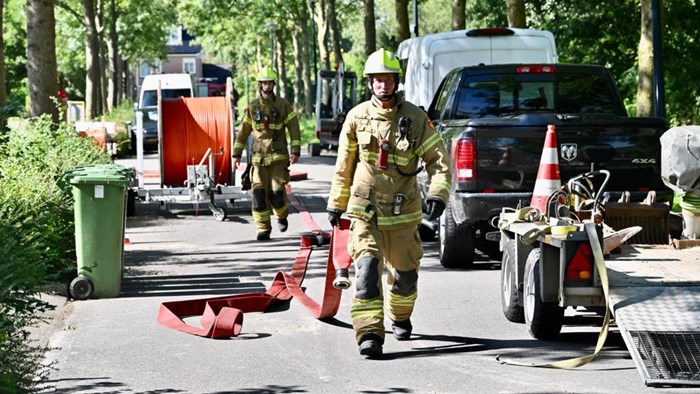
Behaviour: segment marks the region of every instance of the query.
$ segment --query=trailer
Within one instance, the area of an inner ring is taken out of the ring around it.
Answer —
[[[136,108],[136,145],[137,165],[135,183],[129,191],[127,214],[133,213],[135,201],[154,202],[198,203],[206,202],[216,220],[223,221],[227,218],[226,203],[250,198],[241,186],[236,185],[236,174],[231,165],[231,154],[235,133],[232,109],[232,85],[230,77],[227,81],[226,95],[222,97],[182,97],[170,99],[163,98],[159,86],[157,97],[157,107]],[[158,143],[160,186],[145,188],[143,136],[143,114],[156,109],[158,116]]]
[[[502,312],[509,321],[525,324],[530,334],[536,339],[555,339],[561,331],[565,308],[586,309],[607,316],[610,312],[646,385],[652,386],[671,385],[700,386],[700,248],[678,249],[684,246],[697,246],[697,241],[680,242],[664,245],[624,245],[625,241],[642,229],[635,227],[613,231],[605,226],[602,191],[585,196],[589,209],[571,209],[573,201],[581,197],[581,189],[591,193],[592,177],[609,175],[604,171],[595,171],[581,176],[565,185],[560,192],[551,194],[545,214],[529,207],[518,210],[504,209],[499,218],[500,247],[503,252],[501,271]],[[669,209],[666,204],[655,205],[651,197],[648,210],[661,227],[668,228]],[[632,205],[631,212],[642,208]]]

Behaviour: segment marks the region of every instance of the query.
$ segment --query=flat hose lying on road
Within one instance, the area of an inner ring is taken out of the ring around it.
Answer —
[[[301,237],[301,244],[290,273],[278,272],[268,290],[263,293],[248,293],[212,298],[165,302],[161,304],[157,319],[160,325],[190,334],[217,339],[235,337],[241,333],[244,312],[265,312],[274,304],[288,301],[293,297],[303,304],[315,318],[320,319],[334,316],[338,310],[343,290],[332,287],[337,269],[348,269],[352,261],[347,251],[350,222],[343,218],[339,227],[334,227],[330,239],[330,245],[326,271],[323,299],[320,304],[307,295],[301,288],[313,246],[317,241],[315,235]],[[201,327],[196,327],[188,324],[182,319],[194,316],[201,316],[200,321]],[[309,214],[305,219],[308,225],[314,224]]]

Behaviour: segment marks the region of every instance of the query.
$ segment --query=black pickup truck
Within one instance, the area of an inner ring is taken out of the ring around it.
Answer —
[[[443,79],[427,113],[446,144],[453,170],[452,193],[446,210],[439,223],[432,223],[439,236],[441,265],[448,268],[468,268],[472,266],[476,248],[493,257],[498,257],[498,243],[486,239],[486,234],[496,230],[492,225],[503,207],[529,206],[535,183],[548,124],[555,125],[562,182],[587,171],[605,169],[611,172],[605,199],[616,202],[624,192],[633,202],[643,200],[650,191],[656,191],[657,203],[672,199],[672,192],[663,185],[660,174],[660,137],[667,128],[666,122],[659,118],[629,118],[616,87],[608,71],[603,66],[564,64],[510,64],[465,67],[453,70]],[[427,176],[422,173],[419,183],[424,192],[427,187]],[[421,235],[425,239],[426,229],[429,225],[422,228]]]

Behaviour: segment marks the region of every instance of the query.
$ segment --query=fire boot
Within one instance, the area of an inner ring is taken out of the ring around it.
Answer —
[[[372,333],[365,333],[361,338],[359,344],[359,348],[360,354],[364,356],[369,359],[377,359],[382,357],[383,353],[382,344],[383,340],[379,335]]]
[[[278,219],[278,225],[280,232],[286,232],[288,228],[288,219],[286,218],[282,218],[284,219]]]
[[[261,231],[263,232],[258,232],[256,237],[258,241],[263,241],[270,240],[270,231]]]
[[[344,290],[350,288],[351,284],[348,273],[348,269],[337,269],[335,274],[335,278],[333,282],[333,287],[335,288]]]
[[[410,319],[400,321],[392,321],[392,330],[395,338],[400,341],[411,339],[410,338],[412,331],[412,325]]]

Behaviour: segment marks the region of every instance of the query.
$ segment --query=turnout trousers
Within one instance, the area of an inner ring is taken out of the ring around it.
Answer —
[[[382,276],[385,265],[387,269],[388,301],[387,313],[390,320],[403,321],[411,316],[417,296],[417,287],[418,271],[423,252],[421,241],[418,234],[418,225],[412,225],[399,229],[381,230],[377,227],[376,217],[370,222],[354,219],[351,226],[351,237],[348,244],[348,251],[354,262],[355,274],[355,286],[351,309],[351,318],[356,340],[359,342],[364,334],[373,333],[384,339],[384,296],[382,288]]]
[[[287,218],[289,210],[285,186],[289,179],[288,163],[282,162],[264,166],[254,165],[252,169],[251,177],[253,201],[252,204],[252,215],[256,225],[256,232],[271,231],[271,215],[273,212],[277,219],[282,219]]]

